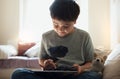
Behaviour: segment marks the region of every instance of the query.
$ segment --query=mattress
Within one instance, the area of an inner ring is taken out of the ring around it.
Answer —
[[[14,57],[10,57],[7,59],[0,59],[0,69],[6,68],[4,69],[9,68],[38,68],[36,69],[41,68],[38,62],[38,59],[40,58],[34,57],[36,58],[31,58],[19,56],[12,56]]]

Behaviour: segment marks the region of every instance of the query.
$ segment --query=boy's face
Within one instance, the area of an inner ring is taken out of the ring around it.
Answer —
[[[74,31],[74,23],[75,25],[76,21],[65,21],[56,19],[52,19],[55,32],[61,37],[62,37],[66,36]]]

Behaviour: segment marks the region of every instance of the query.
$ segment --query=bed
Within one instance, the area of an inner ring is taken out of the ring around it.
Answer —
[[[0,79],[10,79],[10,77],[13,71],[17,68],[26,68],[32,70],[41,70],[41,68],[38,63],[38,57],[33,58],[23,57],[17,56],[13,56],[15,57],[10,57],[7,59],[0,59]]]
[[[43,69],[39,66],[38,59],[39,59],[38,54],[40,51],[40,44],[38,43],[19,43],[18,46],[18,48],[17,48],[12,45],[0,45],[0,79],[10,79],[12,72],[17,68],[26,68],[32,70],[41,70]]]

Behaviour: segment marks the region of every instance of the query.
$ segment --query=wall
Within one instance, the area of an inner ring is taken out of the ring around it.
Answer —
[[[19,0],[0,0],[0,44],[11,44],[16,45],[17,44],[18,36],[19,21]]]
[[[110,0],[88,0],[88,11],[89,9],[88,17],[88,21],[89,29],[88,29],[90,33],[95,47],[100,47],[108,49],[110,49]]]

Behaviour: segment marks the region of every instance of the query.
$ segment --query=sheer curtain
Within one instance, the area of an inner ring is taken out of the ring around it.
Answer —
[[[43,1],[39,0],[20,0],[20,26],[19,37],[21,40],[30,41],[39,41],[41,38],[42,33],[43,33],[51,29],[52,29],[52,24],[51,19],[49,13],[49,7],[54,0],[41,0]],[[87,30],[88,26],[88,0],[76,0],[77,3],[80,4],[81,12],[79,18],[78,18],[76,26],[79,28],[83,29],[87,31],[88,29]]]
[[[120,44],[120,21],[119,23],[120,19],[120,14],[119,16],[120,12],[120,9],[119,11],[120,7],[120,0],[111,0],[110,4],[111,2],[110,7],[110,16],[111,18],[110,19],[111,23],[110,21],[111,25],[111,48],[113,48],[118,44]]]

